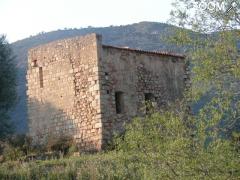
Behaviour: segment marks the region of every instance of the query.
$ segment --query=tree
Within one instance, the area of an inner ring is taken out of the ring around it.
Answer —
[[[240,131],[240,49],[240,18],[240,0],[222,0],[176,0],[174,4],[174,9],[172,12],[172,17],[171,22],[183,28],[190,28],[197,36],[192,36],[192,34],[183,29],[179,30],[174,38],[175,42],[182,46],[192,47],[186,51],[187,58],[191,61],[192,67],[192,90],[191,92],[192,100],[196,102],[208,93],[209,99],[201,109],[197,115],[199,120],[210,121],[214,119],[219,121],[223,128],[219,128],[219,130],[226,135],[231,135],[233,131]]]
[[[8,114],[10,109],[14,106],[16,99],[17,95],[16,94],[16,68],[14,62],[14,57],[12,52],[10,46],[6,40],[5,36],[1,36],[0,39],[0,137],[1,139],[6,137],[6,136],[12,132],[13,128],[13,126],[11,122]]]

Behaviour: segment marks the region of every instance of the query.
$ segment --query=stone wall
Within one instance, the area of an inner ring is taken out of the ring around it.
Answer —
[[[80,146],[89,149],[97,150],[101,148],[101,129],[100,108],[100,104],[98,65],[98,61],[100,50],[98,50],[101,46],[101,38],[95,34],[92,34],[87,36],[63,40],[58,41],[29,50],[28,69],[27,77],[28,83],[28,89],[27,93],[28,97],[28,108],[29,134],[34,138],[35,142],[41,141],[44,142],[47,137],[53,135],[68,135],[72,136],[76,139]]]
[[[189,79],[186,73],[187,69],[183,57],[174,55],[147,52],[101,45],[101,36],[95,34],[91,34],[86,36],[62,40],[40,46],[29,51],[28,68],[27,78],[28,84],[28,106],[29,134],[33,137],[35,142],[45,142],[51,136],[69,135],[75,139],[82,150],[101,150],[111,140],[114,132],[122,132],[124,129],[124,124],[130,122],[133,117],[147,114],[147,110],[145,103],[146,98],[153,99],[155,109],[162,109],[167,103],[172,102],[182,97],[184,89]]]
[[[156,104],[155,108],[160,109],[170,102],[172,102],[182,97],[185,86],[184,76],[185,74],[185,65],[184,58],[165,55],[160,55],[156,53],[151,53],[118,48],[107,46],[103,46],[103,56],[101,64],[101,105],[103,117],[102,119],[103,125],[103,138],[105,143],[110,140],[114,132],[117,133],[123,131],[124,124],[130,121],[133,117],[145,114],[146,113],[145,100],[145,96],[148,94],[152,95]],[[118,114],[116,112],[116,101],[115,92],[122,92],[123,96],[123,112]]]

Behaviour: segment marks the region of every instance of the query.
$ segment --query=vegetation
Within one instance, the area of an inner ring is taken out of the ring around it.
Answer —
[[[172,14],[174,22],[181,27],[191,27],[198,36],[193,35],[184,29],[178,29],[172,41],[182,47],[186,47],[187,60],[191,60],[190,65],[192,69],[192,89],[185,94],[185,98],[179,104],[175,103],[173,107],[169,106],[168,110],[160,112],[152,111],[145,117],[136,118],[126,126],[126,131],[124,135],[115,137],[112,150],[93,155],[83,154],[79,157],[67,156],[77,150],[72,140],[66,137],[50,138],[44,149],[55,152],[64,152],[65,156],[57,160],[39,161],[32,161],[23,157],[27,156],[32,153],[38,153],[36,149],[32,148],[27,138],[11,138],[0,147],[3,158],[0,167],[0,179],[185,179],[240,179],[240,133],[238,128],[240,119],[240,96],[239,92],[240,72],[240,64],[238,44],[240,36],[239,29],[239,23],[234,9],[226,14],[226,8],[213,10],[196,8],[196,0],[177,0]],[[189,115],[188,106],[200,101],[205,96],[209,97],[193,115]],[[220,0],[215,0],[210,2],[220,3]],[[205,0],[201,3],[208,3],[211,1]],[[213,31],[218,33],[208,33]]]
[[[197,117],[205,121],[210,121],[215,118],[218,117],[219,126],[223,126],[222,133],[227,136],[231,136],[235,131],[239,132],[240,128],[240,96],[239,92],[240,86],[240,63],[239,52],[240,32],[238,28],[240,23],[237,19],[238,15],[237,8],[231,8],[229,12],[228,10],[231,6],[231,2],[219,0],[210,1],[206,0],[202,1],[193,1],[177,0],[175,3],[175,8],[172,12],[172,21],[183,28],[177,31],[174,41],[181,46],[190,46],[191,48],[186,51],[187,59],[191,60],[192,72],[192,89],[191,94],[192,102],[198,102],[205,96],[209,97],[203,106],[196,114]],[[184,30],[184,27],[189,27],[198,34],[206,33],[205,37],[198,38],[199,36],[193,36]],[[214,9],[209,8],[209,3],[217,5]],[[200,7],[199,3],[206,5],[205,8],[198,8]],[[217,7],[221,4],[221,8]],[[214,33],[214,36],[209,35]]]
[[[14,59],[12,52],[4,36],[1,36],[0,39],[0,140],[4,138],[9,134],[12,132],[12,125],[9,118],[8,113],[10,109],[11,108],[12,108],[15,102],[16,98],[16,71],[15,66],[13,61]]]
[[[47,161],[32,161],[28,162],[14,161],[7,161],[0,165],[0,178],[3,179],[235,179],[240,178],[239,141],[231,141],[218,136],[218,128],[214,128],[216,124],[212,122],[209,123],[199,122],[194,119],[186,121],[183,111],[178,110],[151,114],[144,118],[136,118],[126,128],[126,134],[122,137],[115,137],[114,151],[91,155],[83,154],[79,157],[73,157]],[[194,122],[189,126],[189,121]]]

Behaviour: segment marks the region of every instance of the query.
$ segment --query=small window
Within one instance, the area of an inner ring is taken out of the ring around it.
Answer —
[[[151,93],[147,93],[143,94],[145,95],[145,102],[146,110],[146,114],[148,114],[154,109],[156,102],[155,96]]]
[[[122,114],[124,111],[124,99],[123,92],[116,92],[115,95],[116,111],[117,114]]]
[[[37,60],[33,60],[32,62],[32,66],[35,67],[37,67]]]
[[[105,73],[105,79],[108,80],[109,80],[109,75],[106,71]]]
[[[40,84],[40,88],[43,88],[43,71],[42,67],[39,67],[39,78]]]

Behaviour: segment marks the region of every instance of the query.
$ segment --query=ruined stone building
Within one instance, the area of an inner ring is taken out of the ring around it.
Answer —
[[[29,50],[27,78],[27,82],[29,134],[32,136],[35,142],[41,142],[51,135],[68,135],[74,137],[80,148],[87,150],[100,150],[112,137],[113,133],[122,131],[125,123],[130,121],[134,117],[143,115],[148,110],[144,106],[144,102],[148,100],[154,103],[156,108],[160,108],[168,102],[172,102],[178,98],[182,97],[183,91],[186,85],[186,68],[183,56],[169,53],[152,52],[102,45],[101,36],[96,34],[90,34],[85,36],[61,40],[37,47]]]

